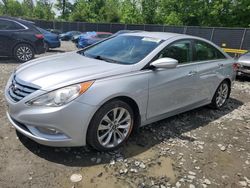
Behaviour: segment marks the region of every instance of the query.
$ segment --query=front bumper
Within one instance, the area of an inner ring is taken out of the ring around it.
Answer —
[[[17,131],[33,140],[38,143],[45,145],[52,146],[61,147],[82,146],[86,145],[86,139],[87,129],[90,121],[96,109],[95,106],[92,106],[85,104],[73,101],[67,105],[60,107],[30,107],[25,104],[22,104],[22,101],[14,103],[6,96],[8,107],[7,116],[12,125],[14,126]],[[60,132],[60,134],[51,135],[40,131],[40,130],[45,128],[54,129]]]
[[[34,45],[35,53],[36,54],[40,54],[45,53],[46,49],[45,50],[44,40],[37,40]]]
[[[250,67],[240,67],[237,71],[237,76],[246,76],[250,77]]]
[[[61,46],[61,42],[59,41],[49,41],[47,42],[49,46],[49,48],[57,48]]]

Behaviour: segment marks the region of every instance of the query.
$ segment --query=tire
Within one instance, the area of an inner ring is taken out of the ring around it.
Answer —
[[[14,55],[15,59],[19,62],[25,62],[30,60],[34,58],[34,50],[32,46],[28,44],[22,43],[23,44],[18,44],[14,49]]]
[[[210,106],[213,108],[218,109],[222,108],[226,103],[228,98],[229,98],[231,90],[230,89],[230,85],[228,81],[224,80],[219,86],[216,91],[214,95]]]
[[[45,52],[48,52],[49,50],[49,44],[46,42],[44,42]]]
[[[133,128],[134,122],[134,114],[132,108],[126,103],[122,101],[118,100],[114,100],[105,104],[96,112],[91,121],[87,133],[87,142],[90,146],[99,151],[111,151],[116,149],[120,147],[128,138]],[[114,120],[114,114],[116,114],[115,119],[117,120]]]

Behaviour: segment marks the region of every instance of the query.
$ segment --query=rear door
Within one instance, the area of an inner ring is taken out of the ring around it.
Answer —
[[[25,27],[17,23],[17,22],[5,19],[1,19],[0,17],[0,56],[8,56],[12,55],[12,49],[16,43],[17,39],[16,34],[17,32],[25,29]]]
[[[194,40],[194,61],[197,62],[198,66],[198,73],[200,92],[200,96],[205,100],[210,100],[212,96],[213,97],[214,93],[217,88],[217,87],[224,78],[225,73],[224,72],[226,66],[227,66],[225,62],[226,58],[219,50],[210,44],[204,41],[198,40]]]
[[[184,40],[176,41],[168,46],[161,52],[159,54],[157,58],[161,58],[168,57],[178,60],[178,67],[171,69],[160,69],[152,70],[152,72],[149,72],[149,94],[147,116],[148,119],[152,118],[168,113],[173,113],[177,110],[181,110],[189,107],[189,106],[199,102],[199,89],[197,86],[197,64],[192,63],[193,59],[192,48],[192,40]]]

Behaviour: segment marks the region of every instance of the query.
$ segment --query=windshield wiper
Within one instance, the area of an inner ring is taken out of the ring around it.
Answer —
[[[78,51],[77,53],[90,58],[101,60],[111,63],[115,63],[119,64],[121,63],[115,60],[104,57],[99,55],[95,56],[89,55],[84,52],[86,51]]]
[[[99,55],[92,58],[96,59],[101,60],[112,63],[120,63],[112,59],[110,59]]]

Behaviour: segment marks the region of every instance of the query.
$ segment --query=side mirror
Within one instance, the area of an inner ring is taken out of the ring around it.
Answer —
[[[167,69],[176,68],[178,64],[178,60],[171,58],[161,58],[159,59],[158,59],[152,62],[150,65],[157,68],[165,68]]]

